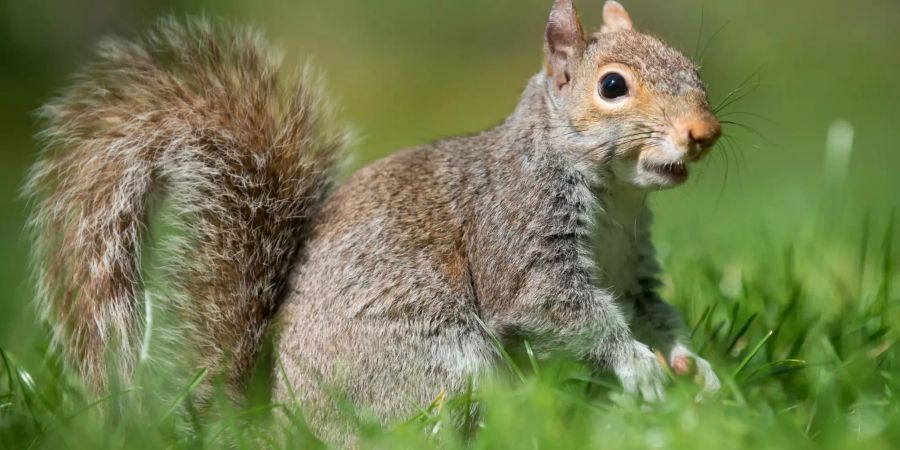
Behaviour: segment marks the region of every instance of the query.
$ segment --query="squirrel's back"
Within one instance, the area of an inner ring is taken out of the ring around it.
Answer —
[[[308,226],[330,186],[333,169],[345,143],[345,133],[327,122],[328,110],[316,78],[305,72],[298,82],[284,83],[279,76],[279,65],[264,41],[250,30],[199,20],[182,21],[165,19],[136,41],[107,40],[98,47],[98,60],[86,68],[63,94],[42,109],[44,151],[31,173],[25,192],[36,203],[30,221],[34,237],[40,308],[53,327],[54,342],[62,348],[68,362],[98,389],[107,385],[106,373],[118,373],[127,379],[136,365],[145,305],[140,261],[154,198],[165,197],[173,209],[179,232],[166,263],[171,296],[158,302],[181,318],[182,342],[193,346],[191,366],[208,368],[237,393],[249,369],[285,287],[285,279]]]

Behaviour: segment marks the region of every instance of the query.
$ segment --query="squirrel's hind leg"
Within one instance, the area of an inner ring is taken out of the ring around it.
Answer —
[[[276,401],[288,404],[296,398],[303,415],[315,433],[328,443],[345,443],[354,439],[360,425],[372,419],[385,425],[410,418],[420,411],[432,408],[434,412],[447,407],[453,398],[465,392],[469,384],[494,365],[495,352],[492,344],[476,324],[457,324],[432,327],[428,321],[405,318],[386,323],[382,319],[375,321],[362,317],[338,320],[321,317],[316,318],[295,305],[285,305],[286,318],[278,346],[282,367],[276,367],[275,386]],[[457,411],[468,415],[474,412]]]

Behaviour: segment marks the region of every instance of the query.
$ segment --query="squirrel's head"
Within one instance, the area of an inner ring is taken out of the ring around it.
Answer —
[[[694,63],[681,53],[652,36],[634,30],[629,15],[619,3],[607,0],[603,10],[604,24],[599,31],[586,38],[571,0],[556,0],[550,15],[545,37],[545,79],[554,122],[550,128],[566,130],[566,139],[593,161],[603,161],[613,176],[620,181],[645,189],[660,189],[679,185],[687,179],[687,164],[702,159],[721,134],[721,126],[711,110],[705,89]]]

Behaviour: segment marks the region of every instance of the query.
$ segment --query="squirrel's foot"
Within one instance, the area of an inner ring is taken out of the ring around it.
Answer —
[[[718,391],[721,386],[719,381],[709,362],[695,354],[685,346],[681,344],[676,344],[669,353],[668,363],[676,375],[686,375],[691,373],[692,360],[696,370],[696,377],[705,390],[711,392]]]
[[[665,400],[664,383],[666,379],[665,374],[656,356],[649,347],[640,342],[634,340],[624,346],[613,366],[613,371],[619,379],[627,393],[635,394],[639,393],[647,401],[660,401]]]

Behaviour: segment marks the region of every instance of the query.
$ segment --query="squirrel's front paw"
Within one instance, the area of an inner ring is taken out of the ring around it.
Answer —
[[[701,383],[706,391],[718,391],[720,388],[720,383],[716,375],[711,366],[708,362],[691,351],[683,345],[678,344],[670,351],[668,364],[677,375],[685,375],[690,373],[691,360],[696,367],[696,373],[699,378]]]
[[[624,347],[613,364],[613,369],[627,393],[640,393],[645,401],[660,401],[665,399],[664,387],[665,374],[655,354],[645,345],[637,341],[633,341]]]

